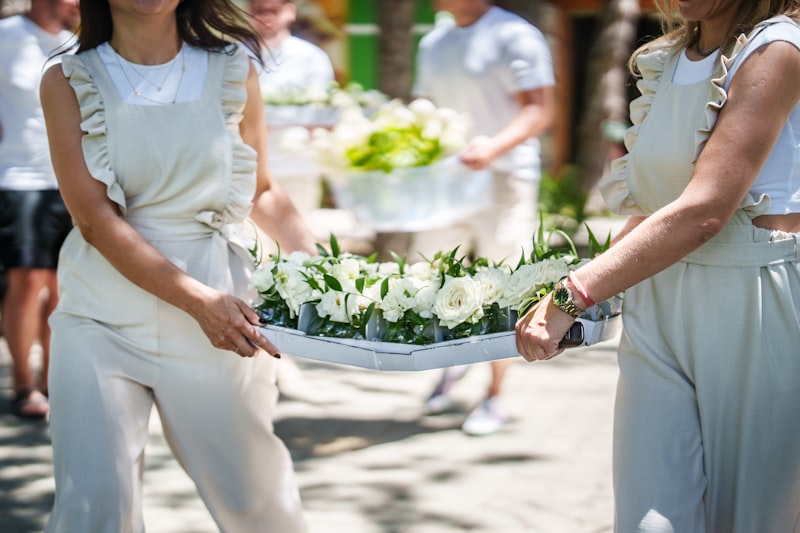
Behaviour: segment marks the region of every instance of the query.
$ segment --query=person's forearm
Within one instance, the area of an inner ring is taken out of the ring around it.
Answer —
[[[278,184],[273,182],[272,187],[256,197],[251,217],[258,227],[276,241],[283,251],[303,251],[313,255],[317,253],[316,244],[316,239],[308,227],[305,221],[283,188]]]
[[[110,215],[94,219],[91,224],[79,224],[79,228],[86,241],[92,246],[116,269],[124,276],[139,287],[165,301],[189,313],[198,307],[203,298],[211,295],[213,289],[188,275],[170,261],[128,223],[117,216]]]
[[[543,106],[531,104],[523,107],[506,126],[502,130],[492,137],[493,143],[498,156],[502,155],[530,138],[539,136],[551,127],[553,119],[552,114]]]
[[[643,216],[631,216],[626,222],[624,226],[620,232],[612,238],[610,245],[613,246],[628,234],[647,218]]]
[[[633,217],[623,237],[616,240],[610,249],[576,271],[577,275],[589,296],[596,302],[605,300],[625,290],[672,265],[703,244],[720,231],[725,222],[722,218],[709,215],[710,209],[700,204],[684,205],[679,199],[648,218]]]

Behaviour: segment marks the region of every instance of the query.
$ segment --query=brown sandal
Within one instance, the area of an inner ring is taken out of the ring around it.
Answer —
[[[37,419],[45,418],[49,412],[49,403],[47,397],[35,388],[29,387],[16,392],[14,399],[12,401],[12,413],[20,418]]]

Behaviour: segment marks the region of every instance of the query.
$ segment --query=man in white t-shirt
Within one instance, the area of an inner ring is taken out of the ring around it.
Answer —
[[[263,94],[271,94],[296,89],[304,90],[310,87],[327,89],[334,80],[334,70],[330,59],[325,51],[313,43],[292,35],[290,29],[297,17],[297,9],[291,0],[250,0],[249,5],[250,12],[256,21],[256,26],[267,47],[263,54],[265,66],[259,77]]]
[[[551,126],[554,115],[554,78],[551,55],[546,40],[540,31],[522,18],[490,4],[489,0],[437,0],[436,7],[451,14],[451,18],[444,18],[421,40],[418,53],[414,96],[427,97],[439,106],[448,107],[467,114],[472,120],[474,137],[460,153],[461,162],[473,169],[491,168],[493,174],[494,196],[492,208],[457,227],[412,234],[409,249],[411,253],[421,252],[430,258],[437,249],[450,250],[458,246],[460,252],[516,264],[522,252],[531,252],[533,234],[538,225],[537,205],[540,173],[540,145],[538,137]],[[470,434],[492,433],[501,427],[506,418],[497,400],[511,358],[492,362],[492,380],[486,397],[468,417],[461,429]],[[448,369],[428,400],[428,409],[433,412],[441,410],[449,404],[447,391],[465,369]]]
[[[12,413],[25,418],[43,418],[49,411],[47,396],[47,372],[49,357],[49,329],[46,320],[57,302],[56,275],[57,258],[62,242],[72,227],[71,219],[60,196],[51,162],[44,120],[39,97],[39,85],[47,60],[54,52],[67,50],[73,41],[70,31],[79,18],[78,0],[32,0],[30,9],[25,15],[16,15],[0,20],[0,269],[7,271],[8,285],[2,308],[3,331],[12,358],[13,388]],[[29,354],[36,341],[42,345],[43,353],[40,375],[35,379],[29,361]],[[41,299],[46,292],[44,304]]]

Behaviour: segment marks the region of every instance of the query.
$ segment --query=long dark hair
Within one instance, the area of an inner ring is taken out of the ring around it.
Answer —
[[[250,15],[230,0],[181,0],[176,9],[177,29],[179,37],[189,44],[210,51],[223,51],[228,49],[232,43],[241,43],[249,49],[257,60],[261,62],[261,38],[253,28]],[[113,32],[113,24],[108,0],[80,0],[80,23],[77,33],[79,43],[78,52],[91,49],[111,39]]]

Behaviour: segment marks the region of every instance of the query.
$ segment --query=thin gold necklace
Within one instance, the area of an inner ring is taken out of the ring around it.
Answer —
[[[700,47],[699,40],[695,43],[694,48],[696,53],[700,56],[704,58],[707,57],[719,49],[719,46],[716,46],[707,52],[702,50]]]
[[[177,55],[172,61],[168,71],[160,85],[150,80],[133,66],[130,62],[120,56],[112,47],[115,59],[124,77],[130,86],[136,96],[152,103],[163,105],[176,103],[178,94],[180,89],[186,68],[185,57],[182,46],[177,54],[181,57],[181,69],[177,85],[171,101],[156,100],[145,96],[132,81],[125,68],[123,62],[129,66],[143,81],[149,83],[156,88],[156,92],[160,92],[168,80],[178,59]]]

